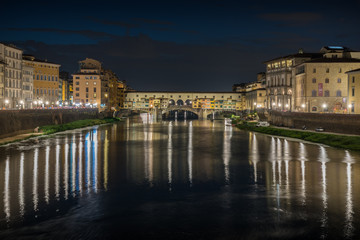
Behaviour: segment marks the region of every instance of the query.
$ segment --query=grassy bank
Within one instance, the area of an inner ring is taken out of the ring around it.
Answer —
[[[247,130],[271,135],[287,137],[305,140],[310,142],[319,143],[334,147],[347,149],[352,150],[360,151],[360,137],[354,136],[339,135],[323,133],[319,133],[286,129],[282,129],[270,127],[255,127],[255,123],[251,123],[243,122],[235,125],[240,129]]]
[[[86,127],[90,126],[103,124],[116,122],[121,120],[118,118],[106,118],[102,119],[90,119],[80,120],[64,124],[54,125],[49,125],[40,127],[39,130],[43,132],[45,134],[50,134],[63,131]]]

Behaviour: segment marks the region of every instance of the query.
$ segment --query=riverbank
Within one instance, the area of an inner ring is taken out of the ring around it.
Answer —
[[[286,137],[299,139],[311,142],[323,144],[333,147],[346,149],[351,150],[360,151],[360,136],[351,136],[336,134],[321,133],[313,132],[303,131],[288,129],[283,129],[272,127],[255,127],[256,123],[241,122],[243,123],[236,123],[235,126],[240,129],[245,130],[257,132],[272,135]]]
[[[98,125],[106,124],[120,121],[120,119],[118,118],[106,118],[102,119],[89,119],[79,120],[71,122],[65,124],[53,125],[48,125],[39,127],[39,132],[35,133],[27,133],[0,139],[0,145],[3,145],[16,142],[43,135],[47,135],[59,132],[81,128]]]

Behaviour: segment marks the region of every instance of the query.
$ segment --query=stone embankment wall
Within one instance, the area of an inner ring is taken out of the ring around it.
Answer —
[[[33,109],[29,110],[0,110],[0,138],[2,138],[14,135],[33,131],[36,127],[41,126],[49,125],[60,124],[66,123],[78,120],[89,119],[101,118],[105,116],[104,112],[99,114],[98,109]]]
[[[356,134],[360,135],[360,115],[350,114],[345,114],[309,113],[287,112],[282,112],[272,111],[268,113],[268,121],[272,124],[278,126],[292,127],[300,129],[305,125],[308,130],[314,130],[318,127],[324,127],[325,131],[339,133],[352,134]]]

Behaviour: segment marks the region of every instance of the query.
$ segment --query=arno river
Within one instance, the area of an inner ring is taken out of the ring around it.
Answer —
[[[144,115],[121,123],[72,131],[0,147],[0,239],[143,239],[360,239],[360,153],[243,131],[224,125],[224,121],[171,121],[153,122]]]

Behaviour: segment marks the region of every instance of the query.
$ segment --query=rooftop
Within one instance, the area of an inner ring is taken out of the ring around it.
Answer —
[[[315,58],[317,59],[312,59],[305,62],[304,63],[336,63],[341,63],[346,62],[344,63],[356,62],[360,62],[360,59],[352,58]]]
[[[60,66],[62,65],[56,63],[50,62],[49,61],[35,58],[33,55],[25,54],[23,54],[23,60],[34,62],[38,62],[42,63],[53,64]]]
[[[353,73],[360,73],[360,68],[359,68],[357,69],[356,69],[345,72],[346,74]]]
[[[275,58],[264,62],[265,63],[271,62],[277,60],[283,59],[298,58],[318,58],[322,56],[322,54],[320,53],[294,53],[296,54],[292,54],[280,57]]]

